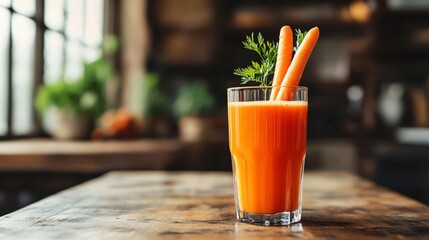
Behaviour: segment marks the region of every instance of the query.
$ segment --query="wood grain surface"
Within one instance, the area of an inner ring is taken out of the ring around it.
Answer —
[[[184,151],[185,145],[177,139],[160,139],[154,140],[144,139],[121,141],[56,141],[48,139],[26,139],[13,141],[0,142],[0,171],[48,172],[87,173],[103,173],[113,170],[164,170],[172,163],[177,160],[177,156]]]
[[[265,227],[239,223],[235,221],[232,179],[230,173],[209,173],[187,172],[178,173],[164,172],[141,172],[113,172],[96,179],[61,192],[22,209],[0,218],[0,239],[217,239],[281,239],[285,238],[322,239],[429,239],[429,208],[422,204],[380,187],[348,173],[314,172],[305,173],[304,181],[303,222],[287,227]]]

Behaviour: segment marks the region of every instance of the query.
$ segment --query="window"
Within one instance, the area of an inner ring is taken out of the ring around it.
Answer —
[[[36,120],[34,109],[34,97],[37,87],[44,83],[52,83],[61,79],[72,81],[80,77],[83,71],[83,62],[94,60],[102,55],[99,45],[102,43],[105,0],[0,0],[0,51],[0,137],[23,136],[37,134],[38,124]]]

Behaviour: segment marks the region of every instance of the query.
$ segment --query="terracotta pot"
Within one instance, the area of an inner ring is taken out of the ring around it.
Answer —
[[[66,140],[79,139],[88,136],[90,129],[90,118],[86,117],[79,116],[71,110],[52,107],[46,113],[44,117],[44,122],[45,130],[53,137],[57,139]]]
[[[210,118],[200,117],[186,116],[188,117],[183,117],[179,119],[179,126],[180,138],[184,141],[188,142],[203,141],[206,139],[211,127],[212,127],[212,119]]]

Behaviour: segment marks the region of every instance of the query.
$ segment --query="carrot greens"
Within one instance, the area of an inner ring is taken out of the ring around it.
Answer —
[[[249,36],[246,36],[246,40],[242,42],[245,49],[256,52],[260,58],[260,62],[251,61],[251,65],[243,68],[236,68],[233,73],[235,75],[241,77],[241,84],[246,84],[250,82],[254,82],[259,83],[260,86],[271,86],[273,81],[272,76],[274,74],[279,46],[279,42],[267,41],[263,38],[262,33],[258,33],[256,40],[253,33]],[[299,29],[295,30],[296,34],[296,46],[292,49],[296,52],[298,49],[307,33],[308,32],[303,32]]]
[[[296,46],[294,48],[294,52],[296,52],[304,39],[307,33],[307,31],[303,32],[302,33],[300,29],[296,29],[298,30],[295,30],[296,34]]]
[[[260,58],[260,62],[251,61],[251,65],[243,68],[238,68],[234,70],[233,74],[241,77],[241,84],[245,84],[249,82],[256,82],[263,86],[267,86],[271,85],[272,81],[271,77],[274,73],[278,48],[278,43],[267,41],[263,38],[261,33],[258,34],[257,39],[254,38],[254,34],[252,32],[251,36],[246,36],[246,40],[243,42],[244,48],[256,52]]]

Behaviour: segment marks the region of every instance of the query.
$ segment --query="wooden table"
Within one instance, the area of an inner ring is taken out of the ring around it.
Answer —
[[[305,174],[305,180],[302,222],[288,227],[268,227],[256,226],[235,222],[232,182],[231,174],[225,173],[203,173],[189,172],[179,173],[157,172],[113,172],[99,178],[61,192],[27,207],[0,218],[0,239],[217,239],[260,239],[265,236],[271,239],[280,239],[286,237],[294,237],[308,239],[429,239],[429,208],[415,201],[377,186],[356,176],[346,173],[310,172]]]

